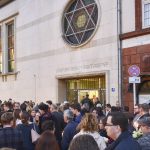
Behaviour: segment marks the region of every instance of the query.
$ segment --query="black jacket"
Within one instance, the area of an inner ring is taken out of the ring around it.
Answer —
[[[51,113],[53,114],[52,115],[54,119],[55,123],[55,135],[57,140],[59,144],[60,146],[61,144],[62,136],[62,132],[64,128],[65,124],[64,122],[63,115],[60,113],[56,111]]]
[[[104,150],[141,150],[141,148],[137,141],[132,138],[131,134],[127,131],[123,132],[121,134],[118,138],[119,139],[115,139],[117,140],[115,141]]]

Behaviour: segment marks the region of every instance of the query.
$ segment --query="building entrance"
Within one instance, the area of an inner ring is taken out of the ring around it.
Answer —
[[[79,102],[83,99],[84,99],[86,94],[88,94],[90,99],[92,99],[95,95],[95,97],[99,97],[99,95],[98,90],[78,90],[78,102]]]
[[[93,99],[93,97],[97,97],[101,102],[103,104],[105,104],[106,98],[106,86],[105,75],[100,75],[102,76],[91,77],[83,78],[71,79],[67,79],[66,82],[66,97],[68,101],[73,103],[74,102],[79,102],[88,94],[90,99]]]

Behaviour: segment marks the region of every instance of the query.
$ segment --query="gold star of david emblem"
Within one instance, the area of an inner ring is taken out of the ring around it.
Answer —
[[[86,26],[85,25],[87,21],[86,15],[82,14],[83,15],[78,16],[76,23],[76,24],[78,28],[82,28]]]

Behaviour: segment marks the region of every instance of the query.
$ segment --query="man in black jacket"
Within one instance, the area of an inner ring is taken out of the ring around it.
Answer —
[[[89,94],[86,94],[86,96],[81,102],[82,106],[83,104],[87,104],[89,108],[89,110],[93,107],[93,103],[92,102],[89,98]]]
[[[59,111],[58,113],[57,106],[55,104],[51,104],[50,109],[51,112],[53,117],[55,120],[55,135],[59,145],[61,147],[62,133],[62,132],[64,128],[64,123],[65,125],[64,121],[63,116]]]
[[[43,103],[41,103],[41,105],[40,103],[38,107],[41,115],[39,119],[39,126],[40,132],[42,132],[41,128],[41,124],[42,125],[44,121],[49,120],[51,120],[55,122],[55,118],[52,116],[51,112],[48,111],[48,105],[47,105]]]
[[[64,120],[67,124],[65,128],[64,129],[62,140],[61,144],[61,148],[63,148],[60,150],[68,150],[69,146],[70,143],[76,133],[76,128],[78,124],[79,123],[77,123],[74,121],[73,120],[74,116],[71,110],[68,109],[64,111]]]
[[[128,120],[124,114],[120,112],[113,112],[108,115],[106,126],[107,135],[113,139],[115,141],[110,145],[104,150],[141,150],[140,146],[137,141],[134,140],[128,130]]]

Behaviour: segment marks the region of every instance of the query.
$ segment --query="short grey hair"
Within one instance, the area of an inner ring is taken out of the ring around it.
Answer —
[[[73,112],[69,109],[68,109],[64,111],[64,116],[65,116],[69,119],[67,120],[72,120],[74,117]]]

